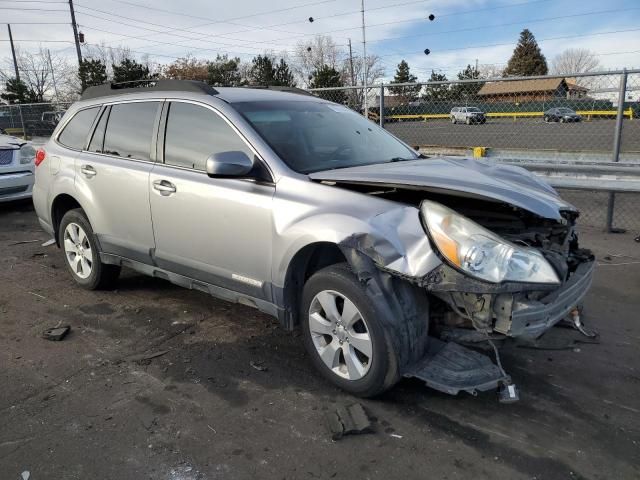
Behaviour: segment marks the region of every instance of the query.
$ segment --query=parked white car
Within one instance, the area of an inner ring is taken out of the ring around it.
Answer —
[[[34,179],[34,160],[36,151],[30,143],[22,139],[7,135],[0,134],[0,202],[10,201],[31,198]]]

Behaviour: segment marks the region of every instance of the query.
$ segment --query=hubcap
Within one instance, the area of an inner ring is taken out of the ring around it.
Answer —
[[[80,278],[85,279],[89,277],[92,271],[93,259],[93,252],[87,236],[82,227],[75,223],[71,223],[65,228],[64,237],[64,249],[67,260],[73,271]]]
[[[318,354],[327,367],[340,377],[350,380],[357,380],[365,376],[371,366],[372,354],[372,343],[368,327],[363,317],[355,305],[345,296],[335,291],[326,290],[317,294],[313,299],[310,306],[308,319],[312,340]]]

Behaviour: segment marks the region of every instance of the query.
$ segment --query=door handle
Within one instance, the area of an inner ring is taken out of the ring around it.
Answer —
[[[87,178],[91,178],[95,176],[97,173],[95,169],[90,165],[83,165],[80,170]]]
[[[153,182],[153,188],[158,191],[159,191],[161,195],[167,196],[172,194],[176,192],[176,186],[170,182],[166,180],[157,180]]]

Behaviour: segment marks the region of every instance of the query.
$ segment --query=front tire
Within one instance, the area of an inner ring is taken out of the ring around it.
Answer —
[[[451,123],[455,125],[456,123],[456,119],[455,117],[451,117]]]
[[[115,284],[120,273],[121,267],[115,265],[103,264],[100,260],[100,252],[98,243],[89,221],[82,209],[74,209],[69,211],[63,216],[58,233],[59,244],[63,250],[67,267],[75,282],[83,288],[90,290],[109,288]]]
[[[300,317],[302,325],[304,343],[314,365],[326,379],[335,385],[352,394],[363,397],[370,397],[380,394],[395,384],[400,378],[397,359],[389,336],[380,319],[382,314],[368,295],[365,288],[346,264],[336,264],[323,269],[311,276],[304,286]]]

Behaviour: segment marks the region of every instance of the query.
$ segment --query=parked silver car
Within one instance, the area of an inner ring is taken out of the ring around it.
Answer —
[[[30,198],[32,193],[32,188],[34,181],[34,160],[36,151],[30,143],[22,139],[0,133],[0,202],[5,202]]]
[[[496,165],[470,159],[426,158],[364,117],[343,106],[296,91],[249,88],[212,88],[199,82],[159,81],[132,88],[109,85],[89,88],[69,110],[46,145],[38,153],[33,201],[42,227],[56,238],[75,282],[90,290],[113,284],[123,266],[228,300],[249,305],[278,318],[288,330],[299,326],[312,362],[331,382],[354,394],[371,397],[389,388],[403,376],[422,378],[431,387],[450,393],[501,388],[509,400],[516,397],[510,377],[488,357],[462,346],[460,342],[537,337],[573,311],[590,286],[594,262],[590,252],[579,247],[574,223],[579,213],[550,187],[523,169]]]
[[[454,124],[459,123],[465,123],[469,125],[473,123],[479,123],[483,124],[486,122],[486,118],[485,113],[476,107],[453,107],[450,113],[451,122]]]

